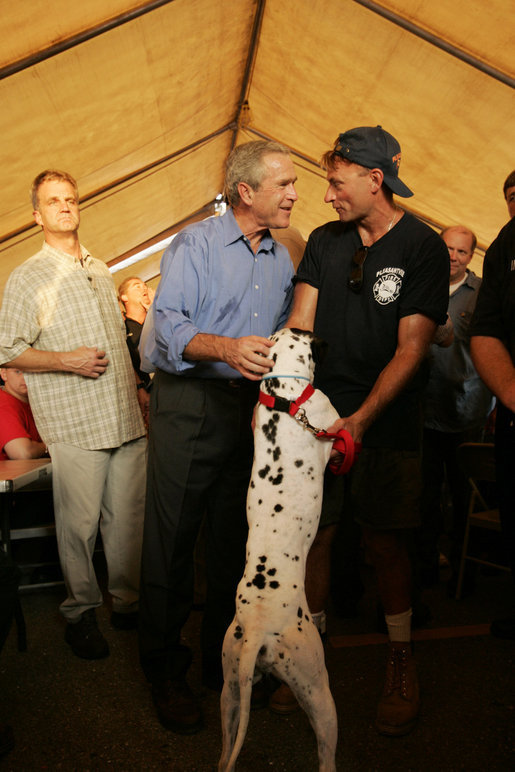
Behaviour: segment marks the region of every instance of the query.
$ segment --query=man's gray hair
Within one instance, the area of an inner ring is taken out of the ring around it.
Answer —
[[[231,207],[237,206],[240,202],[240,196],[238,190],[238,183],[245,182],[254,190],[258,190],[266,173],[266,168],[263,162],[265,156],[272,153],[279,153],[285,155],[290,155],[289,149],[280,143],[264,140],[257,140],[240,145],[233,149],[227,158],[225,170],[225,188],[224,192],[226,200]]]

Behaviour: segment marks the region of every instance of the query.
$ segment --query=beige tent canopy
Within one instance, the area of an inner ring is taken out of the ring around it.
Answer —
[[[0,70],[2,182],[0,197],[0,293],[11,270],[39,248],[42,234],[32,221],[28,190],[35,175],[47,167],[63,168],[77,177],[82,201],[81,239],[94,255],[112,265],[177,231],[184,223],[211,213],[222,186],[224,158],[234,144],[265,136],[290,146],[297,167],[299,199],[291,223],[305,239],[313,228],[335,216],[323,201],[325,179],[316,161],[341,131],[355,126],[380,124],[399,139],[403,153],[401,176],[415,192],[414,198],[398,201],[435,227],[463,223],[476,231],[481,248],[487,246],[507,219],[501,184],[515,165],[513,150],[514,103],[513,0],[384,0],[381,4],[364,0],[203,0],[89,0],[81,4],[62,0],[0,0],[2,31]],[[128,271],[148,279],[158,275],[159,253],[115,275],[117,284]]]

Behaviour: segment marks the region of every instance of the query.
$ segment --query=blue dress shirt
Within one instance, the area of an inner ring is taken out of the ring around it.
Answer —
[[[184,349],[198,332],[236,338],[252,335],[267,337],[285,324],[289,313],[293,291],[293,266],[287,249],[267,234],[263,238],[255,255],[248,240],[243,234],[230,208],[223,216],[210,218],[187,227],[178,234],[163,254],[161,265],[161,278],[152,307],[153,313],[148,313],[140,345],[142,368],[151,371],[158,368],[173,374],[207,378],[239,378],[241,374],[223,362],[196,362],[183,358]]]

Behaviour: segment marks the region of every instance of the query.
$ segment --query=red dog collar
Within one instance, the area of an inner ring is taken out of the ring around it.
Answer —
[[[291,401],[279,396],[274,396],[267,394],[260,390],[259,395],[259,402],[272,409],[278,410],[280,412],[287,412],[291,417],[295,416],[299,409],[299,407],[311,397],[315,391],[313,386],[309,383],[299,397],[295,400]]]

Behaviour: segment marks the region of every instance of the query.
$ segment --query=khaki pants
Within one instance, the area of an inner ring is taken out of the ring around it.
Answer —
[[[69,597],[61,604],[61,611],[67,621],[74,622],[85,610],[101,605],[102,597],[93,566],[92,558],[99,526],[108,570],[108,589],[113,599],[113,609],[120,612],[134,611],[138,608],[140,565],[145,493],[146,439],[141,438],[112,449],[88,450],[62,443],[54,443],[48,448],[52,459],[53,490],[57,540],[61,565]]]

